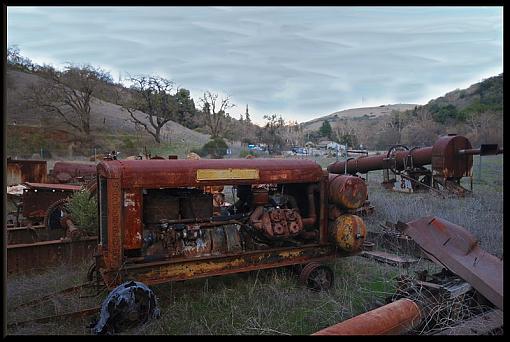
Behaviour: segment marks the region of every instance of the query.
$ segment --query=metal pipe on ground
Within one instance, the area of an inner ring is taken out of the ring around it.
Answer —
[[[337,324],[316,332],[311,335],[393,335],[405,333],[416,327],[421,323],[422,317],[421,310],[417,303],[407,298],[403,298],[391,303],[359,315]]]

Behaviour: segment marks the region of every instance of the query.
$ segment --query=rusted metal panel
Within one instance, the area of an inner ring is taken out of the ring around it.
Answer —
[[[404,298],[370,311],[354,317],[342,322],[319,331],[311,335],[392,335],[404,333],[419,325],[422,319],[421,310],[417,303],[409,299]]]
[[[231,159],[227,160],[120,160],[104,161],[98,164],[97,170],[102,175],[108,178],[118,178],[122,173],[122,188],[159,188],[162,184],[173,187],[181,187],[211,185],[217,185],[284,183],[295,183],[320,182],[322,175],[322,169],[315,161],[305,160],[242,159]],[[197,169],[223,170],[230,169],[255,169],[259,171],[259,178],[257,182],[252,179],[240,179],[236,177],[228,180],[197,180]]]
[[[107,184],[108,209],[107,222],[108,241],[107,246],[103,246],[107,256],[105,259],[107,269],[117,269],[121,267],[123,257],[122,242],[122,201],[122,195],[120,179],[110,179]]]
[[[63,236],[65,232],[61,229],[48,230],[46,226],[40,225],[35,226],[17,227],[7,228],[7,245],[18,244],[24,244],[44,241],[49,240],[53,240]]]
[[[28,271],[41,270],[49,267],[56,266],[63,263],[75,263],[89,259],[91,260],[95,252],[97,244],[97,237],[87,237],[76,241],[66,240],[54,240],[27,244],[7,245],[7,269],[8,273],[18,273]]]
[[[43,190],[68,191],[77,191],[81,189],[81,186],[79,185],[58,184],[52,183],[41,183],[29,182],[25,182],[24,185],[31,189]]]
[[[455,273],[469,283],[498,308],[503,309],[503,261],[481,249],[475,236],[462,227],[437,217],[426,217],[406,223],[397,222],[397,228],[412,238],[433,261]]]
[[[19,184],[26,182],[34,182],[45,183],[47,180],[47,162],[40,160],[17,160],[7,159],[7,186]]]
[[[248,271],[286,266],[314,261],[333,259],[336,255],[334,246],[328,245],[318,245],[314,244],[297,248],[281,248],[247,252],[217,257],[178,258],[164,261],[148,262],[137,264],[127,264],[121,271],[125,279],[135,279],[148,285],[162,283],[170,281],[191,279],[219,275],[223,275]],[[109,288],[115,287],[123,279],[117,278],[119,271],[103,272],[103,277]]]
[[[142,202],[142,197],[141,190],[129,190],[124,191],[124,201],[123,205],[124,211],[123,221],[124,231],[124,236],[123,245],[124,249],[137,249],[142,248],[143,244],[142,231],[142,224],[140,215]]]
[[[95,178],[97,171],[95,163],[87,163],[65,162],[56,162],[52,170],[50,170],[50,175],[51,179],[55,182],[66,183],[79,181],[84,180],[89,180]]]
[[[23,196],[22,195],[23,203],[23,216],[26,218],[44,218],[50,205],[51,205],[57,201],[71,196],[73,192],[68,190],[44,189],[24,189]]]

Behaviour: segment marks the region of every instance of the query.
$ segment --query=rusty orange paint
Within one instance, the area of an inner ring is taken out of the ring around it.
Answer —
[[[330,232],[332,239],[338,247],[347,252],[353,253],[360,250],[366,236],[366,227],[363,221],[359,216],[348,214],[342,215],[336,218],[336,220],[330,223]]]
[[[128,250],[131,249],[139,249],[143,247],[142,228],[142,223],[140,214],[141,210],[142,196],[140,190],[131,190],[129,189],[124,191],[123,206],[123,229],[124,231],[123,248]]]
[[[347,320],[314,333],[313,335],[390,335],[401,334],[410,330],[420,324],[422,317],[421,310],[417,303],[409,299],[404,298]]]
[[[367,199],[368,193],[367,187],[363,179],[359,177],[348,175],[343,175],[329,174],[329,202],[336,204],[346,209],[356,209],[362,206],[366,199]]]

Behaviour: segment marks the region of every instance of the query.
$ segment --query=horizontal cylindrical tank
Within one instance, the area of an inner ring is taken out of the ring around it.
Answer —
[[[329,225],[330,238],[339,248],[346,252],[353,253],[360,250],[366,236],[366,226],[362,219],[358,216],[349,214],[338,216],[333,222],[332,220]]]
[[[314,333],[313,335],[387,335],[400,334],[406,332],[419,325],[422,318],[420,308],[417,303],[407,298],[403,298],[396,301],[373,310],[362,314],[347,320]]]
[[[346,209],[356,209],[361,207],[367,199],[367,187],[363,179],[359,177],[348,175],[343,175],[329,174],[329,201]]]

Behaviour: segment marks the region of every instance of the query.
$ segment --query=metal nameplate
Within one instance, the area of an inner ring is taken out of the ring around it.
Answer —
[[[237,179],[248,180],[259,179],[259,169],[234,169],[230,168],[228,169],[198,169],[196,177],[197,181],[212,180],[239,180]]]

